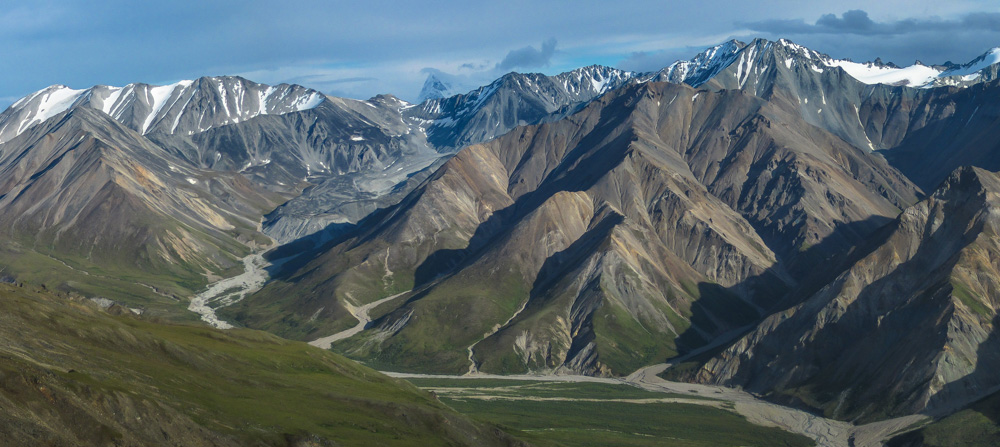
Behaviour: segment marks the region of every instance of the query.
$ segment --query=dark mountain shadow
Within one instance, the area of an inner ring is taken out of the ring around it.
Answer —
[[[696,300],[691,305],[690,327],[681,333],[676,339],[677,357],[684,356],[717,340],[718,337],[735,329],[749,325],[760,320],[764,316],[757,309],[731,290],[716,283],[700,282],[697,286]],[[751,283],[756,287],[761,286],[761,280],[767,276],[772,281],[778,281],[776,276],[764,274],[747,279],[744,283]]]
[[[967,410],[977,413],[995,426],[1000,426],[1000,385],[996,384],[987,390],[980,389],[960,380],[947,385],[931,399],[929,405],[934,407],[922,413],[938,420],[958,411]],[[977,348],[977,356],[982,359],[989,358],[990,362],[980,362],[973,373],[968,377],[997,377],[996,373],[997,369],[996,359],[1000,351],[1000,332],[994,330],[984,342]],[[925,445],[925,439],[923,430],[917,430],[893,438],[885,444],[889,447],[921,447]],[[984,397],[970,404],[963,402],[947,402],[946,397],[955,394],[955,391],[966,392],[971,390],[979,392]],[[969,431],[963,434],[963,442],[987,433],[986,432]],[[992,324],[994,328],[1000,327],[1000,314],[992,319]],[[986,445],[985,441],[980,445]]]
[[[550,289],[563,279],[565,275],[578,269],[587,261],[588,255],[594,253],[598,247],[610,237],[615,227],[624,222],[625,218],[620,214],[611,211],[601,219],[565,249],[552,255],[545,260],[532,286],[529,296],[529,302],[526,309],[531,308],[543,307],[548,301],[542,299]]]
[[[777,263],[761,274],[750,277],[733,286],[727,288],[715,283],[702,282],[697,285],[699,299],[692,304],[690,321],[693,325],[677,338],[678,356],[671,360],[676,360],[719,340],[711,337],[707,338],[700,330],[711,329],[715,335],[723,334],[734,341],[768,316],[799,304],[835,278],[857,261],[875,250],[891,233],[891,219],[879,216],[873,216],[863,221],[840,225],[822,241],[797,254],[789,261],[779,258]],[[860,246],[845,244],[844,239],[859,237],[872,237],[878,233],[871,244]],[[751,297],[760,310],[747,303],[740,295]],[[787,284],[779,278],[792,274],[793,284]],[[748,328],[741,331],[737,328]]]
[[[837,225],[834,231],[820,242],[794,255],[789,260],[779,260],[779,264],[796,280],[796,285],[788,291],[776,304],[771,313],[784,310],[796,305],[814,294],[859,260],[870,254],[885,242],[892,233],[895,219],[879,216],[872,216],[864,220]],[[859,244],[850,241],[865,241]]]

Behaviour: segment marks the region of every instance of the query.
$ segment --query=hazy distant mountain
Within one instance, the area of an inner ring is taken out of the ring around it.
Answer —
[[[466,93],[471,90],[475,90],[479,86],[467,86],[466,81],[456,76],[449,75],[436,70],[429,72],[416,101],[420,103],[430,100],[446,98]]]

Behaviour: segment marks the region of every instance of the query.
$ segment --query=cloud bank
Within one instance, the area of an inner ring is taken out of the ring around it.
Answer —
[[[528,46],[508,52],[502,61],[495,66],[499,70],[512,70],[516,68],[528,69],[545,67],[549,65],[551,59],[555,52],[557,42],[555,38],[549,38],[541,44],[541,50],[536,49],[532,46]]]
[[[850,34],[872,36],[890,36],[934,32],[938,33],[956,31],[964,32],[973,31],[1000,31],[1000,13],[977,13],[964,15],[958,19],[949,20],[941,19],[908,19],[885,22],[877,22],[871,19],[865,10],[848,10],[839,16],[832,14],[824,14],[811,25],[802,19],[790,20],[769,20],[741,23],[741,25],[752,30],[771,33],[800,35],[805,34]]]

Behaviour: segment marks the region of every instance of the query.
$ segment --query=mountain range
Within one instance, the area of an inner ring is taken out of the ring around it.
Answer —
[[[303,341],[318,341],[360,325],[359,332],[325,343],[333,350],[378,369],[425,373],[572,374],[619,376],[672,359],[669,378],[741,388],[767,398],[843,420],[866,422],[919,413],[946,416],[1000,390],[994,371],[1000,352],[993,346],[1000,284],[998,141],[1000,48],[965,64],[909,65],[836,59],[785,40],[730,41],[648,74],[594,65],[556,75],[510,73],[483,87],[459,95],[443,75],[430,73],[418,105],[385,94],[366,100],[338,98],[298,85],[268,86],[237,77],[207,77],[165,86],[49,87],[17,101],[0,116],[0,273],[60,293],[115,301],[155,318],[187,321],[190,297],[220,279],[238,277],[252,255],[266,251],[266,281],[227,283],[231,299],[208,304],[222,321]]]

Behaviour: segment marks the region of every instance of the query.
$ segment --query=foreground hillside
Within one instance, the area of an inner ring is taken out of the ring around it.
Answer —
[[[161,324],[141,320],[126,309],[114,305],[105,312],[88,300],[60,297],[44,291],[0,283],[0,439],[4,445],[105,445],[128,446],[171,445],[198,446],[304,445],[519,445],[500,430],[470,421],[405,382],[391,379],[336,355],[259,332],[242,330],[224,332],[201,327]]]

